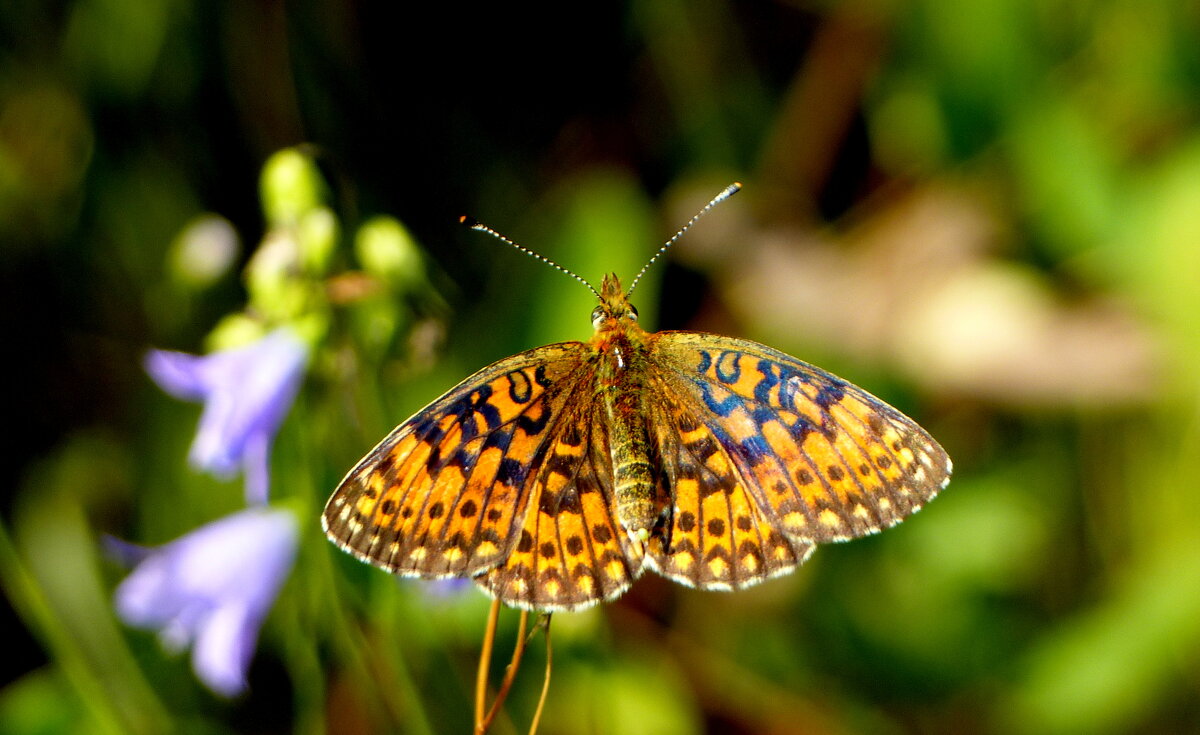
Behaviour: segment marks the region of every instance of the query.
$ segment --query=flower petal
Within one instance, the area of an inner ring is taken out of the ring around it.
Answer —
[[[233,597],[249,600],[254,607],[268,608],[292,563],[298,536],[298,526],[295,516],[290,511],[261,507],[255,507],[229,516],[200,528],[168,546],[174,557],[172,583],[192,597],[219,601]]]
[[[194,355],[179,352],[159,350],[150,350],[144,360],[144,367],[153,380],[167,393],[182,400],[197,401],[204,398],[208,390],[201,367],[204,358]]]
[[[265,432],[260,431],[252,433],[247,441],[243,459],[243,469],[245,476],[245,487],[247,502],[253,504],[264,504],[268,501],[269,489],[269,462],[272,437]]]
[[[146,368],[164,390],[182,399],[203,401],[205,405],[188,459],[197,468],[225,477],[252,466],[256,474],[248,478],[247,494],[251,502],[265,502],[270,477],[266,469],[271,441],[289,410],[301,383],[308,354],[306,345],[286,329],[279,329],[252,344],[199,357],[175,352],[151,351],[146,358]]]
[[[218,473],[229,474],[243,464],[252,436],[272,437],[278,430],[298,391],[307,357],[306,346],[285,330],[278,330],[249,348],[214,355],[212,387],[191,452],[192,461],[198,466]]]
[[[194,670],[198,678],[216,693],[229,697],[242,693],[247,688],[246,676],[256,641],[261,620],[254,617],[245,605],[233,603],[221,606],[208,615],[200,626],[195,641],[192,661]]]

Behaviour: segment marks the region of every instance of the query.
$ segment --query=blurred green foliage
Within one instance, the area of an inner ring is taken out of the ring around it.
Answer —
[[[543,733],[856,732],[1177,733],[1200,724],[1200,524],[1196,523],[1200,433],[1200,13],[1186,0],[628,3],[522,12],[511,7],[401,8],[382,3],[12,2],[0,7],[0,296],[11,371],[6,408],[11,435],[0,556],[10,647],[0,699],[0,732],[467,732],[470,700],[488,601],[474,591],[445,595],[365,566],[324,541],[318,511],[345,470],[399,421],[489,361],[550,341],[587,338],[593,296],[573,281],[454,223],[466,211],[593,282],[613,270],[627,283],[658,245],[725,184],[741,179],[747,190],[708,216],[639,286],[636,300],[646,325],[722,332],[760,340],[841,373],[917,417],[956,459],[951,487],[917,516],[879,536],[821,550],[797,573],[736,594],[699,593],[647,576],[617,603],[554,618],[555,656]],[[273,494],[309,519],[297,564],[263,632],[244,699],[221,701],[148,634],[123,628],[112,611],[112,591],[125,571],[99,553],[103,534],[159,545],[242,506],[241,485],[192,473],[185,460],[198,409],[160,395],[139,367],[148,346],[199,351],[234,344],[275,322],[294,324],[316,348],[305,387],[273,450]],[[541,689],[542,650],[536,637],[496,732],[524,732]],[[497,662],[512,648],[516,614],[502,615]]]

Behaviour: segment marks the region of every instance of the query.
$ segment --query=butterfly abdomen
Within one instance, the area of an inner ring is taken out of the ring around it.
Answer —
[[[654,504],[654,486],[649,458],[649,444],[640,409],[640,397],[635,393],[619,392],[608,403],[611,430],[610,449],[613,463],[617,516],[624,528],[635,538],[644,541],[648,536],[656,515]]]
[[[647,358],[644,345],[640,340],[631,340],[629,332],[616,332],[599,341],[602,360],[599,385],[608,420],[610,453],[612,461],[616,512],[618,520],[631,537],[641,542],[647,539],[656,519],[655,492],[644,406],[644,377]]]

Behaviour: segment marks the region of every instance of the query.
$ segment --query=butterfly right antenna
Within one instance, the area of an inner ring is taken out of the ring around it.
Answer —
[[[727,187],[710,201],[666,242],[656,252],[637,274],[626,292],[626,296],[630,295],[648,268],[688,230],[699,219],[714,207],[740,191],[743,185],[739,182],[734,182]]]

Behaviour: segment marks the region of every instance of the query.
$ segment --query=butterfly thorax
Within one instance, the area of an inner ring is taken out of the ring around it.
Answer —
[[[611,274],[604,279],[601,291],[601,302],[592,315],[596,332],[591,342],[597,358],[598,390],[606,413],[618,519],[630,537],[639,542],[647,540],[658,513],[655,502],[649,439],[645,419],[647,415],[645,382],[649,366],[649,345],[653,337],[638,325],[636,309],[630,304],[615,275]]]

